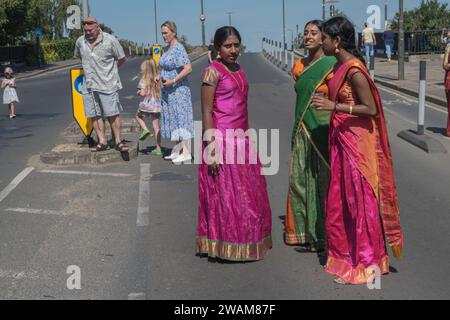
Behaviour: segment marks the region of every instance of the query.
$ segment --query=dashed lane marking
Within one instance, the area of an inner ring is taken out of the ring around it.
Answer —
[[[54,216],[61,216],[59,217],[75,216],[83,218],[93,219],[108,220],[119,220],[122,218],[119,216],[104,216],[92,215],[88,215],[81,213],[73,213],[55,210],[42,209],[24,208],[8,208],[3,210],[6,212],[21,214],[43,215]]]
[[[99,176],[121,177],[131,177],[135,175],[130,174],[119,173],[99,172],[79,171],[56,170],[40,170],[39,173],[44,173],[61,174],[78,175]]]
[[[150,164],[141,164],[140,169],[141,174],[140,178],[139,191],[139,195],[137,215],[137,227],[144,227],[149,225],[150,188],[150,181],[151,177],[150,172]]]
[[[11,183],[0,192],[0,202],[2,202],[18,185],[35,169],[32,167],[27,167],[14,178]]]

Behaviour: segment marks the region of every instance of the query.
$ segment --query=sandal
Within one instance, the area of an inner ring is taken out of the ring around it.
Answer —
[[[108,145],[99,143],[95,148],[96,149],[91,150],[91,152],[99,152],[106,151],[108,149]]]
[[[333,280],[334,283],[342,285],[350,285],[351,283],[344,280],[344,279],[341,278],[337,278]]]
[[[129,147],[123,142],[121,142],[116,145],[115,149],[120,152],[124,152],[129,151]]]

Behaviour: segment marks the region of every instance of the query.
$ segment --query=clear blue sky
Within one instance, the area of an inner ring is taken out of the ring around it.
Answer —
[[[282,40],[282,0],[204,0],[205,13],[207,17],[206,24],[206,42],[208,43],[214,32],[217,28],[228,24],[228,16],[225,12],[232,12],[232,24],[238,28],[249,51],[260,51],[260,39],[265,36],[277,40]],[[91,14],[95,16],[102,22],[110,26],[118,37],[142,43],[151,44],[155,43],[154,0],[90,0]],[[157,0],[157,14],[158,26],[167,19],[177,22],[179,34],[187,36],[188,42],[194,45],[201,44],[200,0]],[[286,28],[296,32],[297,23],[301,31],[304,25],[308,21],[322,16],[322,0],[285,0],[286,14]],[[336,8],[345,13],[358,25],[358,31],[369,16],[366,12],[368,5],[379,5],[382,11],[382,20],[384,20],[384,0],[341,0],[335,4]],[[398,10],[398,0],[388,0],[388,16],[390,20]],[[405,0],[405,10],[411,9],[420,5],[421,0]],[[285,35],[289,44],[291,37],[291,31],[287,30]],[[440,0],[441,3],[448,3],[450,0]],[[163,41],[159,34],[159,42]],[[327,16],[329,11],[327,6]]]

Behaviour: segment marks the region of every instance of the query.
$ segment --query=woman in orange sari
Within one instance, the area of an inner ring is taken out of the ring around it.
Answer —
[[[313,102],[318,110],[332,111],[329,136],[331,175],[326,207],[327,258],[326,271],[337,276],[335,282],[342,284],[365,284],[373,278],[373,271],[377,269],[383,274],[389,273],[389,259],[386,243],[391,246],[395,257],[400,257],[402,253],[403,237],[400,222],[397,194],[393,170],[392,159],[381,101],[378,91],[367,70],[363,59],[358,52],[355,45],[355,31],[353,25],[345,17],[334,17],[325,22],[322,29],[323,49],[326,55],[334,55],[338,62],[335,67],[334,76],[329,85],[329,98],[315,97]]]
[[[332,77],[332,72],[336,59],[331,56],[325,56],[321,46],[322,39],[321,30],[322,21],[312,20],[305,25],[304,32],[304,44],[309,56],[296,61],[292,71],[295,82],[295,90],[297,94],[294,126],[292,135],[291,162],[285,226],[285,244],[299,246],[294,249],[299,252],[323,252],[325,247],[325,201],[328,188],[329,174],[328,131],[331,112],[316,111],[310,102],[314,95],[328,96],[328,82]]]

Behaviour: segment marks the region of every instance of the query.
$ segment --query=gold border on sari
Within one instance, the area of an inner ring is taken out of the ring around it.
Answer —
[[[326,272],[333,274],[343,279],[346,283],[355,284],[367,284],[369,280],[374,278],[373,267],[377,267],[381,270],[381,275],[388,274],[389,272],[389,256],[385,255],[381,260],[379,264],[367,267],[366,267],[361,264],[356,265],[358,266],[353,266],[344,260],[335,258],[331,256],[328,256],[327,263],[324,268]]]
[[[196,250],[197,254],[206,254],[210,257],[233,261],[253,261],[262,260],[264,256],[272,247],[272,236],[268,236],[259,243],[253,244],[243,244],[226,242],[215,240],[211,240],[206,237],[197,237],[196,244]]]

